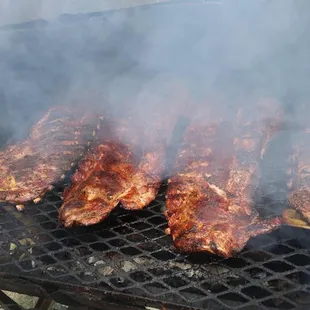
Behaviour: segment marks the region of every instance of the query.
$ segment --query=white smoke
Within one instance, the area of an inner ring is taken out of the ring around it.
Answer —
[[[81,14],[64,16],[48,23],[33,27],[5,28],[0,31],[0,90],[3,108],[2,121],[6,120],[5,127],[10,126],[16,138],[23,137],[31,125],[50,105],[57,104],[88,94],[89,98],[85,104],[105,104],[109,113],[116,114],[125,108],[130,110],[130,102],[144,105],[154,97],[161,97],[161,101],[165,100],[167,91],[172,80],[177,79],[193,102],[204,102],[203,98],[217,91],[229,101],[233,102],[234,98],[259,92],[276,97],[280,100],[292,91],[307,95],[309,80],[309,45],[305,31],[309,25],[309,18],[306,12],[309,7],[309,1],[272,0],[268,1],[250,1],[246,0],[226,1],[221,2],[193,4],[174,1],[169,5],[149,6],[100,14]],[[179,91],[171,87],[169,100],[180,100]],[[160,82],[161,76],[172,76],[171,82],[165,78]],[[146,112],[140,118],[147,118]],[[147,101],[146,92],[151,97]],[[88,10],[84,6],[82,11]]]

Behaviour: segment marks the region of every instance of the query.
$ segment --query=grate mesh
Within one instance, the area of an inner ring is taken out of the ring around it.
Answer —
[[[310,303],[310,261],[309,242],[306,231],[283,227],[274,233],[254,238],[248,244],[242,253],[230,259],[225,259],[209,254],[197,254],[185,255],[176,252],[169,236],[165,236],[166,221],[163,215],[166,188],[164,184],[155,201],[143,211],[129,212],[118,208],[104,223],[91,227],[82,227],[71,229],[65,229],[58,224],[57,210],[60,206],[64,184],[56,187],[53,192],[48,193],[40,205],[29,205],[23,213],[16,212],[12,206],[2,206],[0,210],[0,271],[10,275],[21,275],[25,278],[29,277],[52,283],[77,285],[102,291],[105,295],[121,293],[133,298],[139,297],[152,299],[161,303],[170,303],[187,307],[203,309],[256,309],[272,308],[283,309],[298,309],[303,305]],[[276,163],[269,174],[265,173],[258,195],[257,205],[262,214],[279,213],[286,205],[285,200],[286,194],[283,185],[283,174]],[[273,148],[284,154],[282,149],[275,142]],[[281,173],[276,174],[277,168]],[[266,160],[267,166],[271,163]]]

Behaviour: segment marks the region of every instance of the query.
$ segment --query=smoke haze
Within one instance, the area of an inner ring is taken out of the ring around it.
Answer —
[[[308,96],[310,64],[308,60],[310,48],[306,33],[309,28],[308,1],[278,0],[262,1],[235,0],[210,3],[194,1],[185,1],[102,13],[65,15],[50,23],[40,22],[33,26],[3,27],[0,33],[0,59],[1,129],[11,133],[11,140],[19,139],[27,134],[30,125],[51,105],[85,100],[85,105],[105,106],[106,113],[116,115],[134,107],[138,111],[140,106],[158,100],[163,108],[168,104],[174,104],[177,110],[178,101],[189,101],[198,106],[213,96],[219,96],[224,101],[234,102],[260,96],[275,97],[281,101],[291,94]],[[137,121],[153,120],[146,112],[137,114]]]

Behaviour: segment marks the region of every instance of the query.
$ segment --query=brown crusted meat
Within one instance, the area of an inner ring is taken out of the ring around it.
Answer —
[[[144,85],[143,92],[142,90],[132,103],[128,101],[124,107],[130,113],[125,113],[121,119],[117,113],[117,120],[104,120],[100,133],[100,145],[94,147],[80,165],[72,180],[72,186],[65,191],[63,204],[59,213],[59,219],[67,227],[75,225],[91,225],[103,221],[111,211],[120,203],[123,208],[130,210],[136,210],[144,208],[155,198],[160,186],[165,170],[165,158],[167,145],[178,114],[179,108],[185,105],[187,97],[179,83],[161,76]]]
[[[130,186],[121,200],[122,207],[129,210],[135,210],[142,209],[154,200],[158,192],[162,180],[165,167],[165,163],[164,159],[165,153],[165,143],[158,143],[157,148],[152,150],[145,150],[139,165],[135,171],[132,177]]]
[[[222,119],[211,112],[205,114],[199,119],[194,120],[186,133],[183,146],[176,161],[177,172],[169,181],[167,196],[167,209],[165,213],[168,220],[168,233],[171,233],[175,246],[182,251],[189,252],[208,251],[218,255],[228,257],[241,250],[251,237],[274,230],[281,223],[279,218],[267,219],[260,219],[256,210],[252,209],[252,194],[258,183],[258,165],[273,132],[279,124],[281,117],[276,112],[278,107],[274,107],[275,102],[267,101],[266,103],[244,108],[240,108],[237,114],[237,120],[225,120],[225,115],[221,113]]]
[[[298,112],[304,115],[297,115],[296,119],[299,123],[299,126],[303,127],[293,133],[291,136],[293,147],[293,151],[291,155],[291,161],[293,165],[292,174],[292,180],[289,185],[290,192],[289,197],[289,202],[292,208],[299,212],[308,223],[310,222],[310,128],[308,124],[308,118],[304,122],[302,118],[308,116],[308,112],[303,110]]]
[[[51,187],[53,183],[59,181],[65,172],[69,170],[71,166],[84,153],[89,141],[93,138],[98,122],[98,118],[79,110],[72,110],[68,108],[60,107],[54,107],[47,112],[43,117],[32,129],[30,136],[25,140],[14,145],[9,145],[0,152],[0,201],[6,201],[11,203],[20,204],[26,203],[32,200],[38,202]]]
[[[59,220],[67,227],[78,225],[91,225],[103,221],[107,216],[119,203],[124,208],[131,210],[141,209],[148,205],[155,197],[159,189],[165,170],[165,163],[166,147],[176,120],[178,111],[174,103],[180,108],[186,101],[186,97],[183,93],[183,87],[179,87],[179,83],[174,82],[161,76],[146,84],[141,92],[134,98],[134,102],[128,102],[121,106],[130,113],[124,113],[120,119],[118,112],[116,118],[104,121],[99,134],[100,144],[92,149],[79,166],[72,179],[72,185],[65,191],[63,204],[59,212]]]
[[[98,223],[105,219],[112,210],[120,203],[124,208],[133,210],[141,209],[150,203],[155,197],[158,191],[164,169],[164,154],[165,144],[160,142],[155,150],[155,144],[152,144],[152,148],[142,149],[138,146],[146,141],[141,140],[141,133],[128,119],[127,122],[116,122],[106,123],[103,130],[103,137],[100,144],[94,147],[80,164],[72,179],[72,185],[65,190],[63,204],[59,212],[60,221],[67,227],[75,225],[90,225]],[[151,146],[148,142],[146,146]]]

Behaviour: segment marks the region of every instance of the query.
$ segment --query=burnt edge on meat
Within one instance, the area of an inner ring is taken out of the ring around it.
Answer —
[[[64,178],[64,174],[75,164],[80,157],[84,155],[89,145],[94,138],[96,131],[99,127],[100,116],[77,109],[71,109],[67,107],[55,106],[48,111],[32,128],[30,135],[25,140],[12,145],[6,146],[0,153],[0,201],[16,204],[24,204],[32,201],[39,202],[46,192],[52,189],[52,185]]]
[[[167,233],[171,234],[176,248],[183,252],[194,252],[207,251],[225,257],[229,257],[242,250],[250,238],[257,235],[270,232],[280,226],[281,218],[260,219],[257,212],[252,205],[252,196],[258,185],[259,177],[258,167],[260,159],[263,155],[275,131],[279,128],[282,118],[282,114],[278,103],[267,100],[258,104],[240,108],[237,114],[236,121],[226,121],[219,116],[207,111],[203,117],[192,122],[184,139],[184,145],[179,153],[175,166],[176,173],[169,181],[166,204],[167,208],[165,214],[168,220],[168,226]]]

